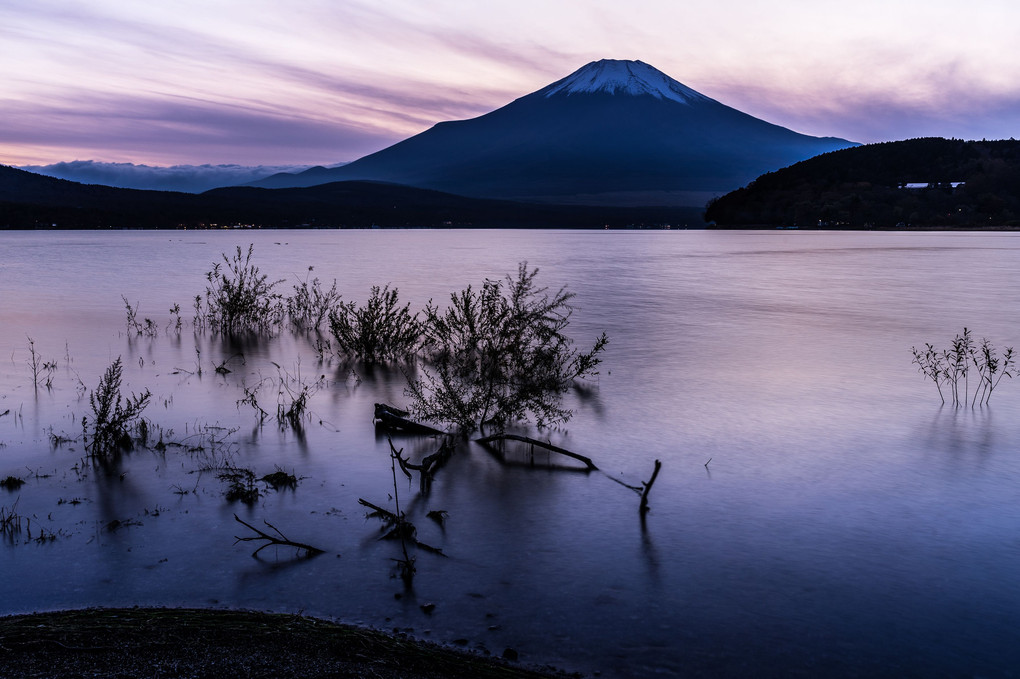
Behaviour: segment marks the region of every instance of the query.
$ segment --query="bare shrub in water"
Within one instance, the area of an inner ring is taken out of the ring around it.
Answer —
[[[303,421],[307,414],[309,399],[326,385],[325,375],[321,375],[313,381],[308,381],[303,377],[298,363],[297,371],[292,375],[278,366],[278,378],[264,378],[254,385],[243,387],[245,397],[235,402],[239,409],[243,404],[250,407],[255,411],[260,427],[270,415],[262,406],[259,400],[259,392],[266,386],[276,391],[277,399],[276,421],[283,430],[289,426],[300,434],[303,428]]]
[[[912,363],[918,365],[918,371],[926,378],[932,380],[938,391],[941,400],[944,405],[945,398],[942,388],[943,384],[946,380],[946,375],[945,362],[941,353],[935,350],[932,344],[926,342],[924,351],[920,351],[916,347],[912,347],[911,350],[914,357]]]
[[[1015,363],[1012,347],[1007,347],[1000,359],[994,347],[987,339],[983,339],[980,347],[974,352],[973,361],[978,372],[979,384],[975,389],[974,402],[981,404],[988,404],[992,394],[1004,375],[1011,378],[1014,373],[1010,372]]]
[[[34,340],[29,335],[28,339],[29,351],[29,356],[28,365],[32,373],[33,387],[37,389],[39,386],[44,384],[47,389],[52,388],[53,373],[56,371],[57,366],[56,361],[49,361],[43,360],[41,356],[36,350]]]
[[[336,351],[343,357],[357,358],[371,362],[385,360],[406,358],[416,353],[422,338],[422,327],[417,314],[412,315],[409,311],[409,304],[399,305],[397,287],[391,290],[388,285],[383,288],[373,286],[369,300],[364,306],[359,307],[354,303],[341,304],[329,314],[330,331],[336,342]]]
[[[119,356],[104,373],[96,390],[90,392],[89,401],[93,413],[91,418],[83,415],[82,422],[86,450],[91,457],[101,462],[107,462],[115,453],[132,448],[131,431],[141,423],[141,414],[151,398],[151,393],[147,390],[138,395],[133,394],[125,399],[121,394],[122,374],[122,364]]]
[[[126,309],[126,323],[128,332],[139,336],[154,337],[158,335],[159,328],[155,321],[149,318],[144,318],[144,324],[137,321],[138,303],[133,307],[127,297],[122,294],[122,300],[124,301]]]
[[[271,281],[252,263],[253,245],[249,245],[246,254],[239,245],[232,259],[223,254],[223,263],[214,263],[212,270],[206,273],[208,284],[205,292],[204,309],[199,308],[201,300],[196,300],[196,316],[202,315],[203,323],[220,332],[264,332],[279,324],[283,316],[282,295],[273,289],[283,280]]]
[[[426,420],[453,423],[466,432],[491,423],[501,428],[512,422],[533,420],[540,427],[567,421],[572,413],[562,406],[562,396],[576,379],[595,375],[608,339],[603,332],[589,351],[582,353],[573,348],[573,341],[564,333],[573,310],[569,303],[574,295],[563,288],[552,294],[534,283],[539,269],[528,270],[526,262],[519,265],[516,278],[508,274],[503,281],[486,280],[478,291],[470,287],[451,295],[451,305],[443,311],[430,303],[425,312],[427,366],[422,366],[420,379],[411,380],[406,391],[415,415]]]
[[[309,399],[321,388],[325,385],[325,375],[321,376],[313,382],[306,381],[302,376],[299,364],[296,373],[292,375],[281,369],[278,379],[277,421],[283,429],[289,426],[299,433],[303,430],[302,423],[307,411]]]
[[[286,299],[287,314],[294,325],[300,328],[311,330],[318,328],[331,312],[335,310],[340,302],[341,295],[337,290],[335,278],[330,289],[325,289],[317,278],[313,278],[310,282],[307,278],[294,286],[294,294]],[[309,266],[309,272],[314,270]]]
[[[913,362],[925,378],[932,380],[938,391],[941,401],[945,403],[944,385],[946,387],[954,405],[968,404],[987,405],[994,391],[1003,377],[1012,377],[1015,364],[1013,347],[1007,347],[1001,357],[992,343],[984,338],[978,346],[969,329],[965,327],[962,333],[954,337],[949,349],[940,352],[927,342],[923,351],[912,346]],[[971,369],[975,372],[974,390],[972,394],[970,387]]]

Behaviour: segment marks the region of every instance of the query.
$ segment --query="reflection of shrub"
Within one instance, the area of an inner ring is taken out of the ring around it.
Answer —
[[[205,307],[202,319],[215,330],[222,332],[263,331],[271,328],[281,320],[283,308],[282,296],[273,290],[281,281],[269,282],[268,277],[252,264],[253,245],[249,245],[246,255],[239,245],[233,258],[222,255],[224,263],[214,263],[212,270],[206,273],[208,283],[205,294]],[[198,309],[200,300],[196,300],[196,312]]]
[[[553,295],[535,285],[538,269],[530,270],[522,263],[515,278],[509,275],[502,281],[486,280],[479,291],[469,287],[451,296],[451,304],[444,312],[430,304],[425,311],[429,365],[421,367],[421,379],[411,381],[407,391],[413,412],[423,419],[453,423],[467,431],[492,422],[498,427],[532,418],[539,427],[567,420],[572,413],[561,405],[562,396],[575,379],[596,374],[600,356],[609,339],[603,334],[586,354],[573,350],[573,341],[564,334],[572,311],[569,302],[573,296],[562,288]]]
[[[94,458],[105,462],[114,453],[132,448],[131,430],[139,424],[141,413],[147,405],[151,396],[148,390],[138,395],[123,398],[121,394],[122,366],[120,356],[105,372],[100,381],[96,391],[90,392],[89,401],[93,412],[91,423],[87,415],[82,418],[86,451]]]
[[[360,308],[354,303],[341,304],[329,314],[330,330],[336,341],[337,352],[343,356],[359,358],[368,361],[405,358],[415,353],[421,338],[421,326],[416,315],[409,314],[409,304],[399,307],[397,288],[391,289],[387,286],[381,289],[374,285],[368,302]]]

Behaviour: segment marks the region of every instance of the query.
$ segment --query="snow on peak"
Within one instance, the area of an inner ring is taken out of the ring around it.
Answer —
[[[708,101],[707,97],[684,85],[651,66],[641,61],[603,59],[589,63],[565,78],[546,87],[542,92],[547,98],[560,93],[568,95],[579,93],[602,93],[628,95],[650,95],[660,99],[667,99],[686,104],[701,100]]]

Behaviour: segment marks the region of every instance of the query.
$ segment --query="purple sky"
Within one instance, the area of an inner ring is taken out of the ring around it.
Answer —
[[[558,79],[599,58],[640,59],[706,95],[751,114],[805,133],[868,142],[934,135],[976,138],[1020,137],[1020,5],[1013,0],[860,0],[851,4],[800,0],[764,3],[759,0],[631,0],[627,3],[587,0],[246,0],[127,2],[120,0],[5,0],[0,6],[0,111],[0,163],[20,165],[84,159],[157,165],[219,163],[264,164],[328,164],[355,159],[446,120],[478,116]]]

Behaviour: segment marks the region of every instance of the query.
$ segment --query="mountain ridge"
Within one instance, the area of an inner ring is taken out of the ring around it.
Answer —
[[[18,168],[41,175],[88,184],[99,184],[119,188],[173,191],[196,193],[223,186],[244,184],[280,173],[294,173],[314,169],[311,165],[271,165],[249,166],[234,164],[173,165],[165,166],[90,160],[75,160],[42,165],[23,165]]]
[[[389,147],[317,176],[279,174],[248,185],[275,188],[310,185],[324,181],[360,179],[391,182],[468,196],[565,204],[585,195],[594,203],[600,196],[609,197],[604,204],[626,204],[625,195],[660,195],[663,204],[704,205],[709,195],[718,195],[743,185],[763,173],[827,151],[855,145],[851,142],[833,137],[811,137],[756,118],[704,96],[641,61],[600,60],[586,65],[566,77],[477,118],[444,122]]]

